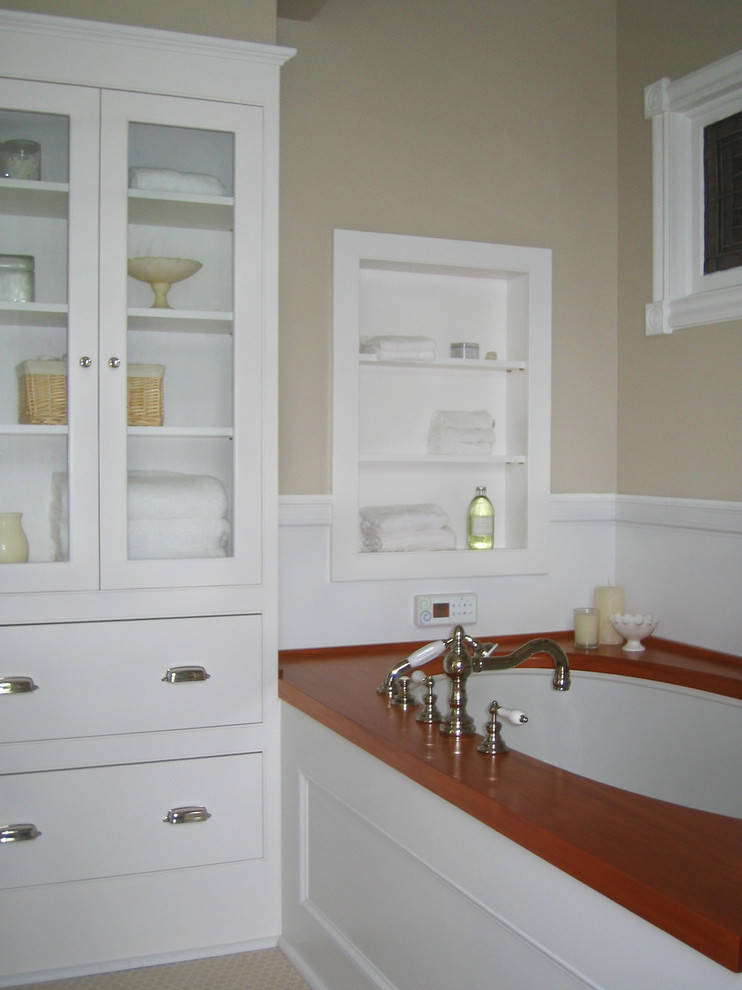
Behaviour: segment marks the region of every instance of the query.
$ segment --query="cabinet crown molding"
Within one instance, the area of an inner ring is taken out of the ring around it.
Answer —
[[[160,29],[117,24],[50,15],[5,10],[0,12],[0,28],[2,32],[25,33],[32,32],[36,37],[61,38],[72,38],[96,44],[107,43],[133,47],[165,49],[186,54],[215,55],[237,59],[257,60],[280,67],[296,53],[296,49],[261,43],[178,32]]]

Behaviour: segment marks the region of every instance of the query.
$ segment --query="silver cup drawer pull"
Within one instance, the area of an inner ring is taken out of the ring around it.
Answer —
[[[32,678],[27,676],[4,676],[0,675],[0,694],[12,694],[29,693],[39,689],[34,682]]]
[[[203,681],[207,680],[210,676],[203,666],[179,666],[169,668],[162,679],[166,683],[179,683]]]
[[[190,805],[173,808],[169,811],[163,821],[169,824],[189,824],[203,822],[212,817],[205,807],[201,806]]]
[[[33,823],[24,823],[22,824],[12,824],[0,826],[0,844],[22,841],[26,841],[35,839],[42,834]]]

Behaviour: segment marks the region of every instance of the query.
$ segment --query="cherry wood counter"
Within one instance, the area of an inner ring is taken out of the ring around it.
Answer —
[[[552,864],[734,972],[742,972],[742,820],[691,809],[641,796],[578,776],[512,750],[505,756],[492,758],[476,752],[481,735],[454,739],[439,736],[438,727],[416,723],[415,712],[403,712],[375,691],[389,669],[422,643],[407,643],[280,652],[279,696],[354,744]],[[575,649],[571,634],[546,634],[560,642],[569,655],[571,668],[646,678],[742,698],[742,657],[689,648],[658,639],[648,639],[642,659],[628,658],[619,647],[601,646],[598,652]],[[505,654],[534,635],[502,638],[496,655]],[[442,672],[440,657],[422,668],[429,674]],[[524,666],[550,667],[550,659],[535,657]]]

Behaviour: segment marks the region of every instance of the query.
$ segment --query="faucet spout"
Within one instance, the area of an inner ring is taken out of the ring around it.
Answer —
[[[569,690],[571,681],[568,657],[562,647],[553,640],[546,638],[536,638],[519,647],[510,654],[505,656],[487,656],[474,654],[472,672],[507,670],[519,665],[536,654],[543,653],[549,655],[554,664],[554,674],[552,680],[554,690],[564,691]]]

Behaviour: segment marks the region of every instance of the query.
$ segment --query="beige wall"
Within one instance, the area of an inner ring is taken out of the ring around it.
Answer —
[[[643,119],[643,89],[662,77],[676,79],[742,47],[742,2],[729,0],[618,0],[619,268],[619,392],[618,491],[627,494],[742,500],[742,322],[679,330],[668,336],[646,338],[643,333],[644,305],[652,299],[651,260],[651,123]]]
[[[300,51],[282,72],[281,340],[281,492],[322,493],[330,491],[331,288],[330,247],[335,226],[552,247],[554,254],[552,490],[612,492],[741,500],[742,328],[738,323],[680,331],[669,337],[644,337],[643,308],[651,296],[651,129],[642,112],[643,87],[664,75],[675,78],[742,47],[742,4],[737,0],[429,0],[330,0],[311,22],[279,21],[276,35],[275,0],[218,0],[198,4],[172,0],[0,0],[0,6],[292,45]]]
[[[2,8],[101,21],[274,44],[276,39],[276,0],[0,0]]]
[[[320,493],[330,491],[331,404],[331,234],[338,227],[551,247],[554,251],[553,416],[552,488],[556,491],[616,491],[616,161],[614,0],[430,0],[331,0],[310,23],[279,21],[278,42],[298,48],[282,75],[281,291],[281,492]]]

